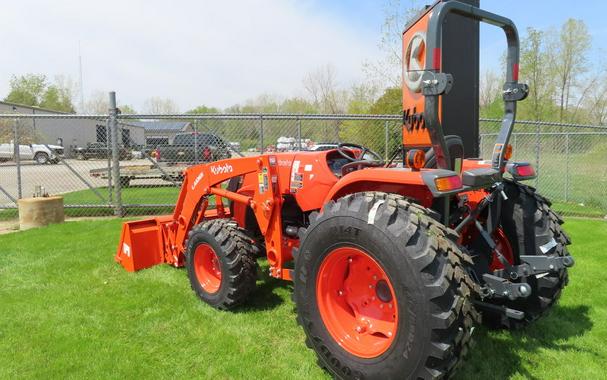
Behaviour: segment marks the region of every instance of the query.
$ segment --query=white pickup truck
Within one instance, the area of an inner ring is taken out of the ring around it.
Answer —
[[[19,156],[20,160],[33,160],[38,164],[46,164],[48,163],[55,164],[61,161],[59,157],[63,155],[64,149],[62,146],[53,145],[31,144],[27,145],[23,144],[19,146]],[[9,161],[14,160],[15,156],[14,151],[14,144],[12,143],[4,143],[0,144],[0,162]]]

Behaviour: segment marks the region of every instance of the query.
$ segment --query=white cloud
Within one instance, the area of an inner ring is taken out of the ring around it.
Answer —
[[[53,2],[25,1],[4,2],[0,13],[0,33],[3,37],[3,52],[0,64],[0,94],[6,94],[11,74],[43,73],[51,77],[60,73],[78,78],[78,41],[82,47],[85,95],[95,90],[117,90],[119,101],[140,108],[146,98],[153,96],[171,97],[184,110],[202,104],[225,107],[262,93],[293,95],[300,89],[303,76],[316,67],[330,62],[336,67],[340,81],[345,84],[362,79],[361,62],[378,54],[375,46],[377,37],[348,23],[346,18],[337,19],[322,11],[322,3],[314,1],[277,0],[237,1],[81,1],[58,0]]]

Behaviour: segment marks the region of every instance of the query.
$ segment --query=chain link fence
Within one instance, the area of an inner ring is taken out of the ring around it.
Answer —
[[[179,193],[182,170],[188,166],[229,157],[246,156],[269,152],[330,149],[340,142],[351,142],[367,146],[384,158],[388,158],[398,151],[402,141],[400,115],[281,115],[274,114],[122,115],[112,107],[108,115],[97,115],[0,113],[0,221],[17,218],[17,199],[32,196],[36,191],[63,195],[67,216],[145,215],[171,212]],[[538,170],[538,178],[531,183],[554,202],[554,207],[564,215],[604,217],[607,213],[607,128],[602,127],[519,121],[511,140],[514,150],[514,159],[532,162]],[[481,119],[480,156],[489,158],[500,124],[500,120]]]

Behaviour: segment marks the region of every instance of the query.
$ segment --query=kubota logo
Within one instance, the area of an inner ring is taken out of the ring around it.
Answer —
[[[422,76],[425,64],[426,52],[426,37],[424,32],[418,32],[413,35],[406,49],[404,59],[404,72],[403,78],[405,83],[410,90],[414,92],[420,92]]]
[[[195,188],[204,176],[204,174],[202,171],[195,179],[192,185],[191,189],[194,190]]]
[[[224,174],[233,172],[233,168],[231,164],[226,163],[223,165],[215,166],[211,166],[210,171],[215,175],[220,174]]]

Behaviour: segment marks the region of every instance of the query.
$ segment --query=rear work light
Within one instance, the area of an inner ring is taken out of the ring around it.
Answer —
[[[462,188],[462,184],[460,176],[454,175],[456,176],[440,177],[435,179],[436,189],[441,192],[445,192],[455,190]]]
[[[535,171],[532,165],[528,163],[512,163],[507,165],[507,169],[508,173],[512,175],[515,180],[521,180],[532,179],[536,177]]]
[[[414,170],[419,170],[424,167],[425,163],[425,154],[423,150],[417,149],[412,149],[407,152],[406,159],[406,165]]]

